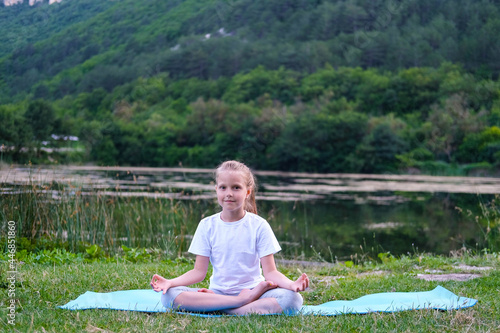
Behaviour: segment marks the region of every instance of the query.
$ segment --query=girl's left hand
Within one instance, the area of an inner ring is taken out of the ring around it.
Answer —
[[[291,284],[291,290],[296,292],[300,291],[304,291],[309,285],[309,279],[307,275],[308,274],[303,273],[298,279]]]
[[[154,291],[158,292],[162,291],[164,295],[165,294],[171,286],[171,281],[157,274],[154,274],[153,276],[150,284]]]

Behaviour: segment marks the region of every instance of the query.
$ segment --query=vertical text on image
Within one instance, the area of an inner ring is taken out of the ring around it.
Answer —
[[[7,249],[8,263],[9,267],[7,271],[7,275],[8,295],[9,299],[7,309],[7,320],[8,324],[13,325],[15,324],[16,310],[16,277],[17,273],[16,256],[16,221],[9,221],[7,224],[8,233],[7,231]]]

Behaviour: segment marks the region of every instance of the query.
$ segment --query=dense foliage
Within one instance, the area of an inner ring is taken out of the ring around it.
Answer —
[[[30,7],[26,5],[0,8],[0,29],[10,32],[0,40],[0,140],[3,162],[96,162],[107,165],[192,166],[212,166],[227,158],[242,159],[255,168],[327,172],[355,172],[372,173],[420,171],[431,173],[494,173],[500,162],[500,63],[496,60],[500,49],[500,5],[494,1],[457,0],[387,1],[271,1],[267,0],[217,1],[130,1],[67,0],[59,4]],[[64,140],[71,136],[79,137],[79,141]]]

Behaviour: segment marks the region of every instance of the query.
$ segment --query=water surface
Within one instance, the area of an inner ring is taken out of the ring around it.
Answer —
[[[481,229],[474,219],[479,213],[479,202],[486,202],[500,192],[500,178],[460,177],[441,177],[410,175],[317,174],[256,171],[259,189],[257,197],[260,214],[270,222],[282,246],[284,256],[309,259],[313,257],[330,261],[349,259],[352,255],[371,256],[380,252],[389,252],[395,255],[426,252],[445,254],[465,248],[476,248],[481,246]],[[84,193],[114,197],[127,197],[160,200],[164,199],[196,202],[195,209],[199,209],[192,221],[185,221],[187,238],[193,233],[200,217],[217,211],[212,171],[207,169],[165,168],[148,168],[67,166],[69,167],[25,168],[19,167],[0,170],[1,195],[15,194],[26,190],[26,184],[59,184],[47,190],[55,200],[59,197],[61,189],[78,188]]]

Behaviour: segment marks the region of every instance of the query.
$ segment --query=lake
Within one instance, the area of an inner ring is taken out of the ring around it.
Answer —
[[[479,204],[489,202],[494,195],[500,193],[500,178],[460,177],[443,177],[412,175],[323,174],[256,171],[258,186],[257,200],[260,214],[269,221],[283,248],[282,254],[286,258],[328,260],[348,260],[353,257],[375,256],[379,253],[389,252],[394,255],[430,252],[437,254],[447,254],[469,248],[480,250],[483,245],[482,227],[476,222],[476,216],[481,214]],[[46,191],[56,201],[62,190],[78,186],[82,194],[98,193],[109,198],[118,197],[141,198],[145,200],[160,200],[191,202],[190,209],[195,210],[185,222],[185,231],[188,242],[200,218],[218,211],[211,169],[124,167],[67,166],[63,167],[14,167],[0,170],[1,194],[3,198],[24,191],[27,184],[60,184]],[[153,246],[136,236],[127,243],[133,246]],[[116,225],[113,229],[120,230],[122,226]],[[121,238],[131,237],[124,232]]]

